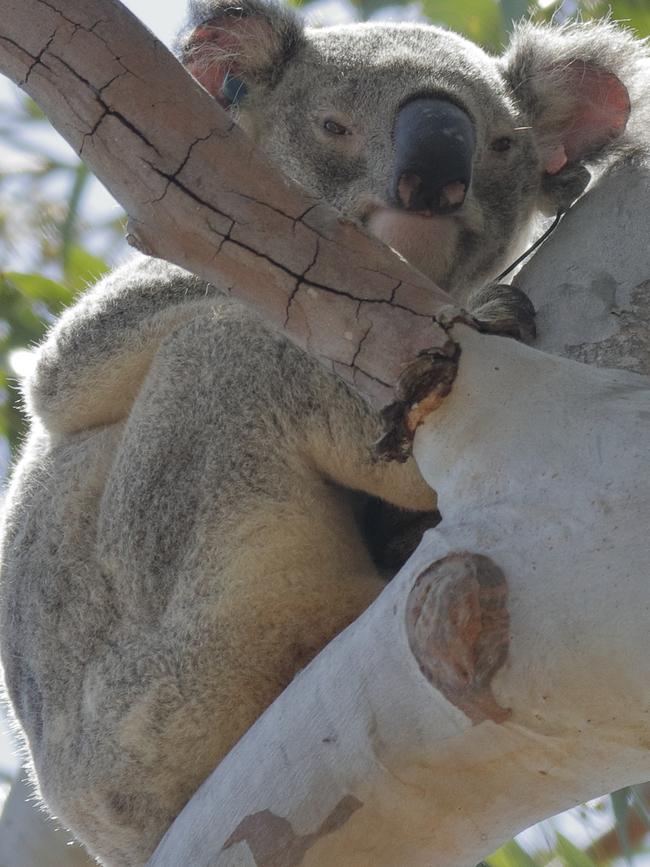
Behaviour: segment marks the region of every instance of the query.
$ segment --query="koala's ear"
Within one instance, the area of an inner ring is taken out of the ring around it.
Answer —
[[[607,22],[571,24],[563,27],[522,24],[515,31],[508,50],[499,62],[512,96],[522,109],[522,115],[532,126],[544,170],[543,187],[549,199],[555,198],[563,206],[562,198],[573,198],[583,190],[590,175],[581,167],[584,162],[594,162],[607,155],[625,132],[631,109],[630,89],[634,89],[647,59],[646,45],[623,29]]]
[[[191,74],[225,107],[241,101],[251,87],[260,84],[271,86],[281,77],[285,65],[303,41],[303,29],[299,19],[287,9],[274,3],[261,0],[191,0],[189,8],[189,23],[177,39],[175,49],[181,60]]]

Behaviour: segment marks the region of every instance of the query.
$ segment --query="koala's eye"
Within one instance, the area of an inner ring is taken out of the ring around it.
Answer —
[[[331,119],[324,120],[323,126],[324,130],[330,134],[339,136],[346,135],[350,134],[348,130],[342,125]]]
[[[491,149],[498,152],[503,152],[508,151],[511,147],[512,143],[512,139],[508,137],[502,137],[494,140],[491,145]]]

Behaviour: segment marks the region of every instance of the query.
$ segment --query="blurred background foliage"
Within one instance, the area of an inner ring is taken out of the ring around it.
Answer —
[[[76,295],[125,255],[124,216],[75,155],[50,132],[49,125],[36,104],[8,88],[0,100],[0,488],[11,457],[18,449],[25,428],[17,384],[30,365],[30,348],[40,341],[46,329]],[[649,865],[650,785],[627,788],[540,824],[499,849],[478,867],[601,867],[605,865]],[[523,17],[539,21],[601,18],[607,14],[624,23],[642,36],[650,36],[650,0],[596,0],[592,3],[568,0],[442,0],[350,0],[340,0],[348,8],[347,19],[394,19],[427,20],[456,30],[491,51],[500,52],[515,21]],[[289,0],[319,23],[328,23],[329,8],[318,0]]]
[[[34,102],[16,92],[0,102],[0,441],[4,447],[0,453],[6,456],[17,447],[24,429],[24,419],[20,409],[17,379],[29,364],[28,347],[39,341],[48,325],[74,298],[77,293],[104,273],[123,247],[124,217],[120,212],[104,216],[90,208],[82,208],[90,190],[99,186],[84,164],[50,132],[49,123]],[[0,461],[0,482],[2,478],[2,465]]]

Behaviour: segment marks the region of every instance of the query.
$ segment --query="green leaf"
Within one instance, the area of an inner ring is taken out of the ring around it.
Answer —
[[[616,831],[621,847],[621,851],[629,865],[632,863],[632,852],[630,843],[629,832],[630,804],[630,794],[628,789],[624,788],[613,793],[610,796],[613,811],[616,822]]]
[[[643,37],[650,35],[650,7],[647,0],[596,0],[596,2],[587,2],[583,0],[578,4],[580,18],[583,20],[600,19],[611,13],[612,18],[631,28],[638,36]],[[535,20],[543,20],[550,21],[561,5],[560,0],[544,10],[537,10],[534,16]]]
[[[507,31],[511,31],[514,23],[523,18],[527,17],[530,4],[529,0],[501,0],[501,13],[504,26]]]
[[[46,304],[53,313],[57,313],[72,302],[75,293],[62,284],[37,274],[29,274],[14,272],[5,272],[0,276],[10,284],[26,298],[32,301],[39,301]]]
[[[650,35],[650,8],[646,0],[610,0],[606,2],[600,1],[594,10],[590,10],[590,17],[601,17],[611,11],[613,18],[626,24],[636,31],[637,35],[643,37]]]
[[[351,0],[353,6],[357,9],[362,20],[366,20],[373,14],[382,8],[388,5],[394,5],[392,0]]]
[[[648,829],[650,829],[650,811],[645,796],[644,790],[642,786],[633,786],[628,789],[632,794],[634,806],[638,814]]]
[[[91,173],[84,163],[80,162],[74,172],[74,178],[68,203],[66,215],[61,227],[62,250],[61,255],[65,273],[67,272],[76,239],[81,201],[92,177]]]
[[[42,121],[46,120],[46,116],[41,108],[35,101],[28,97],[23,100],[22,105],[25,115],[31,120]]]
[[[7,352],[13,349],[26,346],[39,339],[47,324],[46,317],[40,316],[35,312],[33,303],[20,292],[14,284],[0,276],[0,307],[3,317],[3,328],[0,337],[0,352]]]
[[[7,438],[12,448],[16,448],[24,434],[26,426],[21,409],[21,398],[16,377],[11,367],[10,360],[12,351],[27,348],[41,339],[50,320],[48,313],[58,313],[71,299],[72,293],[65,287],[38,274],[0,273],[0,308],[2,312],[0,323],[0,436]]]
[[[77,245],[72,245],[67,252],[67,259],[64,274],[65,284],[75,293],[85,289],[109,271],[109,265],[102,259],[90,253]]]
[[[511,840],[487,858],[485,863],[491,867],[539,867],[536,863],[526,851],[515,841]]]
[[[422,8],[425,15],[434,23],[443,25],[486,47],[496,50],[500,50],[506,39],[506,32],[504,27],[499,4],[494,0],[467,0],[461,4],[456,0],[422,0]]]
[[[556,837],[556,850],[558,855],[566,867],[598,867],[585,853],[566,838],[562,834],[558,833]]]

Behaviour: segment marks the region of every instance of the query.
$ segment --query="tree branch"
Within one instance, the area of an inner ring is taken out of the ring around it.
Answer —
[[[380,406],[392,398],[394,385],[408,363],[424,350],[436,357],[453,358],[456,346],[434,318],[452,300],[393,252],[289,181],[260,153],[217,103],[188,75],[168,50],[118,2],[90,0],[81,6],[73,0],[3,0],[3,32],[0,36],[0,68],[37,101],[54,125],[125,208],[130,217],[129,241],[144,252],[175,262],[208,280],[216,280],[311,352],[329,362],[332,368]]]

